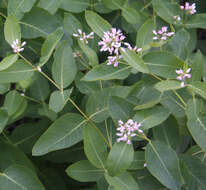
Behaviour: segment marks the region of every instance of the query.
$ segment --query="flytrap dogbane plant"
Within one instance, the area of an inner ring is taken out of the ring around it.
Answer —
[[[180,8],[182,10],[186,12],[186,14],[188,14],[192,15],[196,13],[196,5],[194,2],[191,6],[189,3],[190,2],[185,2],[185,5],[181,5]]]
[[[115,0],[93,1],[71,0],[51,1],[50,6],[44,0],[30,1],[18,8],[15,4],[20,1],[8,0],[0,2],[0,11],[5,12],[1,21],[1,26],[4,30],[4,37],[1,31],[0,38],[3,45],[0,49],[0,93],[1,97],[0,120],[0,189],[7,190],[15,189],[24,190],[67,189],[90,190],[103,189],[126,190],[161,189],[175,190],[206,189],[205,181],[206,177],[205,171],[206,129],[205,115],[206,93],[204,63],[204,37],[206,26],[204,0],[196,1],[201,8],[201,12],[195,15],[196,9],[192,3],[184,5],[184,9],[180,10],[180,5],[177,0],[121,1]],[[71,178],[79,182],[73,182],[65,177],[65,173]],[[27,42],[26,51],[22,51],[25,46],[24,38]],[[35,171],[41,171],[41,177],[37,179],[39,172]],[[34,156],[41,156],[41,159],[35,159]],[[65,172],[65,165],[69,165]],[[139,177],[146,172],[143,178]],[[115,26],[110,25],[115,22]],[[93,43],[88,43],[93,39]]]

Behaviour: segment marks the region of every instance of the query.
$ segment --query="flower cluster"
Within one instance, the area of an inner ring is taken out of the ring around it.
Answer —
[[[26,42],[25,41],[21,43],[17,38],[14,42],[13,40],[11,47],[13,48],[13,52],[16,53],[20,52],[24,50],[23,46],[27,45],[26,44]]]
[[[187,78],[191,78],[191,73],[190,75],[191,68],[189,68],[185,71],[182,69],[176,70],[176,73],[179,75],[176,79],[183,82],[181,82],[181,87],[184,87],[185,85],[185,79]]]
[[[180,6],[181,11],[182,10],[183,10],[187,11],[185,12],[191,15],[195,14],[196,12],[196,5],[194,2],[191,6],[189,3],[190,2],[185,2],[185,6],[181,5],[183,6]]]
[[[93,39],[94,37],[94,32],[92,32],[87,35],[86,34],[84,31],[83,33],[81,29],[76,30],[78,31],[78,34],[73,34],[73,36],[79,38],[79,40],[84,42],[84,43],[88,44],[88,39]]]
[[[122,30],[117,30],[116,28],[112,28],[111,31],[110,33],[110,31],[104,32],[104,37],[103,35],[102,41],[99,42],[98,45],[102,46],[100,50],[101,51],[109,51],[110,54],[116,53],[114,54],[119,54],[119,48],[121,47],[122,43],[122,42],[125,38],[125,37],[121,31]]]
[[[125,37],[120,29],[112,28],[111,31],[104,32],[104,37],[103,35],[102,40],[97,44],[102,47],[101,48],[100,50],[101,52],[105,51],[104,52],[108,51],[111,56],[108,56],[108,60],[107,65],[114,65],[114,67],[117,67],[119,62],[122,58],[122,57],[123,56],[119,55],[120,49],[121,48],[124,46],[129,49],[138,53],[139,52],[143,49],[141,48],[137,48],[136,45],[133,49],[132,46],[127,42],[123,42],[123,40],[127,37]]]
[[[117,129],[118,133],[115,134],[119,137],[117,140],[117,142],[123,141],[128,143],[126,144],[131,144],[131,138],[137,135],[137,133],[143,133],[143,130],[139,129],[141,126],[141,124],[136,122],[131,119],[129,119],[126,123],[122,123],[124,122],[120,120],[118,122],[119,127]]]
[[[168,32],[168,27],[166,26],[164,26],[161,28],[162,29],[157,31],[155,30],[152,31],[155,36],[154,35],[153,40],[167,40],[167,38],[172,36],[173,34],[174,36],[174,32]]]

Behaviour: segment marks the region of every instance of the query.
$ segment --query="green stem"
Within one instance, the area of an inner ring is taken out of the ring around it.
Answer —
[[[108,146],[109,147],[111,148],[109,143],[108,143],[106,139],[102,134],[101,132],[92,121],[77,105],[71,98],[68,98],[68,99],[72,104],[83,116],[90,124],[92,126],[97,130],[100,135],[106,143]],[[19,53],[17,54],[29,65],[33,68],[38,71],[46,78],[55,86],[62,92],[64,90],[62,89],[48,76],[37,67],[36,67],[28,60],[22,55]]]
[[[50,77],[43,72],[38,69],[38,67],[34,66],[31,62],[22,55],[19,53],[17,53],[25,62],[37,71],[50,81],[56,88],[62,92],[64,90],[58,86]]]

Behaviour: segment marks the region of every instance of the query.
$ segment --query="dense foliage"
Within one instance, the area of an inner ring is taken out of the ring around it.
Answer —
[[[0,166],[0,190],[65,190],[69,189],[76,190],[167,190],[206,190],[206,100],[205,43],[206,31],[206,1],[202,0],[186,2],[177,0],[0,0],[0,58]]]

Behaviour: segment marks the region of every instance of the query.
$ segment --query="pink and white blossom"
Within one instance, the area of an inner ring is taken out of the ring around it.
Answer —
[[[81,29],[76,30],[79,32],[77,34],[73,34],[74,37],[79,38],[79,40],[84,42],[84,43],[88,44],[88,39],[93,39],[94,37],[94,32],[92,32],[87,35],[86,34],[84,31],[83,33]]]
[[[119,60],[123,58],[121,57],[123,56],[117,55],[113,56],[108,56],[108,60],[107,65],[114,65],[112,66],[117,67],[119,63]]]
[[[181,5],[180,8],[181,10],[185,10],[186,12],[187,13],[191,15],[195,14],[196,12],[196,5],[194,2],[191,6],[189,3],[190,2],[185,2],[185,5]]]
[[[116,133],[117,137],[118,135],[117,142],[121,142],[122,141],[127,142],[127,144],[131,144],[131,138],[137,135],[137,133],[138,133],[142,134],[143,132],[144,131],[140,129],[141,125],[141,124],[136,122],[131,119],[129,119],[125,124],[123,121],[119,120],[118,123],[119,127],[117,129],[118,132]]]
[[[101,41],[97,44],[101,46],[100,52],[101,51],[107,51],[111,54],[116,53],[114,54],[119,54],[119,48],[121,47],[122,43],[122,42],[125,38],[125,37],[119,28],[118,31],[116,28],[112,28],[111,31],[104,32],[104,37],[103,35],[102,41]]]
[[[13,52],[16,53],[21,52],[25,49],[22,47],[26,45],[26,42],[25,41],[21,43],[18,39],[17,39],[13,41],[11,47],[13,48]]]
[[[185,87],[185,81],[187,77],[188,79],[191,78],[191,73],[190,75],[191,68],[189,68],[185,71],[182,69],[176,70],[176,72],[179,76],[178,75],[176,79],[180,81],[181,81],[181,87]]]
[[[153,40],[160,40],[164,41],[168,39],[168,37],[170,37],[174,35],[174,32],[168,32],[168,27],[167,26],[163,26],[160,30],[156,31],[157,30],[153,30],[152,32],[154,35]]]

